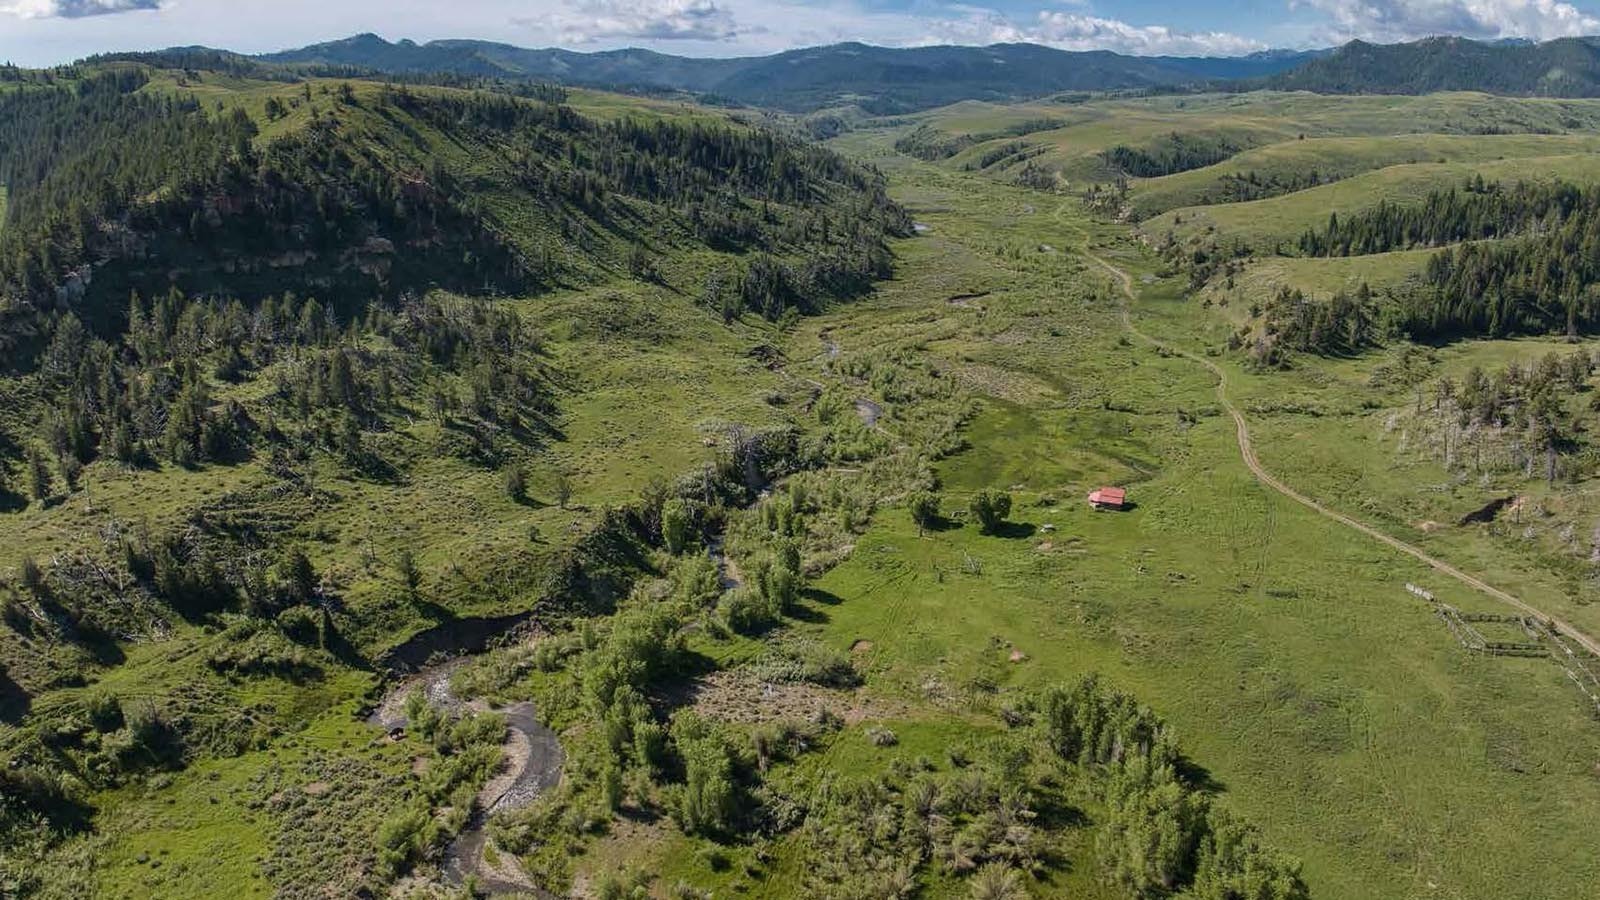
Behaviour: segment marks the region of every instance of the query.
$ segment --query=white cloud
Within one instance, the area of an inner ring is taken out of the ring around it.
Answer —
[[[518,24],[536,27],[554,25],[557,37],[564,43],[585,44],[614,40],[718,42],[732,40],[748,31],[739,27],[730,10],[713,0],[580,0],[536,19],[520,18],[515,20]]]
[[[1447,34],[1482,39],[1517,37],[1541,40],[1590,34],[1600,31],[1600,20],[1561,0],[1291,0],[1290,8],[1310,8],[1329,16],[1328,38],[1339,41],[1354,38],[1386,42],[1405,41],[1433,35]]]
[[[1137,55],[1222,56],[1240,55],[1266,49],[1266,45],[1256,40],[1228,32],[1216,31],[1195,32],[1178,30],[1159,25],[1137,26],[1118,20],[1085,15],[1046,11],[1040,13],[1035,27],[1029,30],[1033,41],[1067,49],[1102,49]]]
[[[145,10],[155,10],[161,8],[162,0],[0,0],[0,12],[25,19],[65,18],[72,19]]]
[[[1229,32],[1195,32],[1179,30],[1160,25],[1135,25],[1116,19],[1052,10],[1041,10],[1033,20],[1020,23],[991,10],[969,10],[966,16],[930,21],[924,43],[958,43],[981,44],[1012,42],[1038,43],[1066,50],[1108,50],[1132,55],[1226,56],[1246,54],[1267,48],[1264,43]]]

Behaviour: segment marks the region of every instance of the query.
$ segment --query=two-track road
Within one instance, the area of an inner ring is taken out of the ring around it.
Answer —
[[[1131,305],[1136,299],[1134,284],[1129,274],[1085,247],[1083,252],[1087,258],[1105,269],[1119,285],[1126,302],[1121,305],[1121,319],[1125,330],[1151,345],[1164,348],[1202,366],[1215,376],[1217,400],[1234,421],[1239,451],[1246,466],[1262,484],[1324,517],[1363,534],[1420,561],[1433,569],[1510,606],[1524,614],[1545,621],[1560,634],[1600,657],[1600,642],[1571,624],[1544,612],[1517,597],[1428,554],[1419,548],[1317,502],[1284,483],[1262,465],[1254,449],[1247,420],[1227,395],[1227,375],[1223,369],[1204,357],[1161,341],[1142,331],[1132,322]]]

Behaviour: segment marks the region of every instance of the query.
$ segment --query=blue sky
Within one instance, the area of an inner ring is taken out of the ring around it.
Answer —
[[[0,59],[27,65],[54,64],[102,51],[202,44],[254,53],[373,31],[391,39],[483,38],[530,46],[562,46],[585,51],[637,45],[689,55],[741,56],[848,39],[890,45],[1030,41],[1070,49],[1108,49],[1131,54],[1234,55],[1272,47],[1328,46],[1353,38],[1393,42],[1436,34],[1543,39],[1600,32],[1600,0],[519,0],[0,0]]]

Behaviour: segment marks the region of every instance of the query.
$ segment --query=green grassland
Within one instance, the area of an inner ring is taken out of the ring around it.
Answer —
[[[1257,93],[1097,100],[1080,103],[1033,102],[1006,106],[967,102],[920,115],[917,121],[942,136],[989,138],[952,157],[946,164],[959,167],[972,164],[996,146],[1019,140],[1028,145],[1033,165],[1056,172],[1070,190],[1114,177],[1099,155],[1117,145],[1139,146],[1174,133],[1223,138],[1271,160],[1273,150],[1284,154],[1287,168],[1306,158],[1285,148],[1306,139],[1407,135],[1557,135],[1600,130],[1600,104],[1591,101],[1510,99],[1470,93],[1428,95],[1423,97],[1345,97],[1290,93]],[[1310,152],[1327,156],[1333,172],[1375,167],[1361,158],[1386,164],[1419,159],[1450,158],[1450,142],[1418,137],[1400,143],[1401,150],[1360,149],[1332,141]],[[1061,120],[1062,126],[1017,137],[1001,134],[1009,127],[1044,120]],[[1528,144],[1507,140],[1504,155],[1559,155],[1562,149],[1531,153]]]
[[[1254,175],[1263,180],[1290,179],[1316,172],[1325,182],[1388,167],[1424,163],[1481,163],[1591,152],[1600,147],[1600,137],[1581,134],[1507,134],[1501,135],[1393,134],[1378,142],[1365,137],[1310,138],[1279,143],[1245,151],[1215,165],[1157,178],[1133,180],[1129,201],[1135,219],[1141,221],[1174,209],[1221,202],[1224,177]],[[1534,163],[1529,163],[1529,169],[1516,174],[1535,178]]]
[[[1382,203],[1401,205],[1420,203],[1432,192],[1454,189],[1475,176],[1506,183],[1556,181],[1586,185],[1600,180],[1600,157],[1589,153],[1559,156],[1538,156],[1469,163],[1409,163],[1392,165],[1335,182],[1264,200],[1177,208],[1144,222],[1140,228],[1150,235],[1169,235],[1183,243],[1203,234],[1242,244],[1258,253],[1290,252],[1302,233],[1325,225],[1331,216],[1346,217]]]
[[[868,301],[802,323],[784,345],[800,371],[827,378],[825,360],[810,355],[825,338],[843,348],[915,346],[949,372],[967,372],[984,409],[965,431],[968,447],[937,466],[947,511],[980,489],[1010,489],[1018,504],[1010,537],[982,537],[971,526],[919,534],[901,508],[883,509],[843,563],[818,580],[804,613],[773,640],[807,636],[854,657],[867,683],[849,702],[866,711],[822,750],[776,766],[768,779],[803,781],[809,771],[875,773],[958,746],[980,741],[1009,696],[1090,671],[1131,689],[1173,723],[1228,805],[1262,825],[1271,840],[1303,858],[1315,897],[1543,897],[1580,891],[1596,874],[1582,849],[1599,797],[1594,719],[1557,668],[1542,660],[1494,660],[1467,655],[1404,583],[1425,583],[1468,610],[1494,611],[1494,602],[1438,583],[1425,568],[1263,489],[1239,462],[1231,424],[1214,407],[1210,378],[1192,363],[1121,339],[1111,293],[1074,253],[1087,245],[1134,271],[1145,286],[1133,314],[1145,329],[1202,348],[1215,320],[1155,276],[1156,262],[1075,205],[886,154],[881,134],[857,133],[839,142],[891,171],[895,192],[928,231],[900,248],[903,273]],[[758,896],[791,897],[805,862],[799,842],[779,842],[765,866],[713,866],[712,845],[667,827],[629,825],[584,850],[576,867],[595,876],[630,868]],[[1283,375],[1250,375],[1230,365],[1268,461],[1292,479],[1306,475],[1292,413],[1256,409],[1270,396],[1285,402]],[[1107,896],[1088,859],[1029,887],[1038,896]],[[1093,513],[1082,504],[1082,494],[1104,481],[1130,484],[1138,508],[1127,514]],[[1532,568],[1508,584],[1545,603],[1560,589]],[[1342,389],[1311,372],[1287,376],[1295,389],[1342,396]],[[1466,566],[1484,559],[1443,540],[1428,546]],[[933,877],[921,884],[927,896],[960,896],[960,884]],[[1062,836],[1074,860],[1093,842],[1093,814],[1085,833]],[[900,738],[895,748],[873,748],[868,731],[888,727]],[[1328,433],[1317,446],[1348,447],[1352,437]],[[1304,481],[1315,494],[1336,476]],[[1402,389],[1372,393],[1398,402]]]

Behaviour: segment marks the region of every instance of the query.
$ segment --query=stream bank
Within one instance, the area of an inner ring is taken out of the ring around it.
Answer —
[[[508,854],[499,854],[494,865],[484,857],[489,840],[486,827],[490,814],[524,807],[559,784],[565,759],[558,734],[539,721],[533,702],[524,701],[494,710],[482,700],[457,697],[451,685],[453,675],[470,661],[470,655],[523,631],[531,621],[531,613],[498,618],[463,620],[427,630],[384,657],[392,673],[409,673],[388,690],[366,721],[392,734],[407,728],[406,699],[419,689],[431,705],[450,716],[494,711],[504,716],[507,725],[504,768],[480,790],[466,826],[447,846],[440,866],[445,882],[463,886],[470,878],[479,890],[492,894],[530,894],[544,898],[554,896],[533,883]],[[452,652],[457,654],[438,662],[441,655]]]

